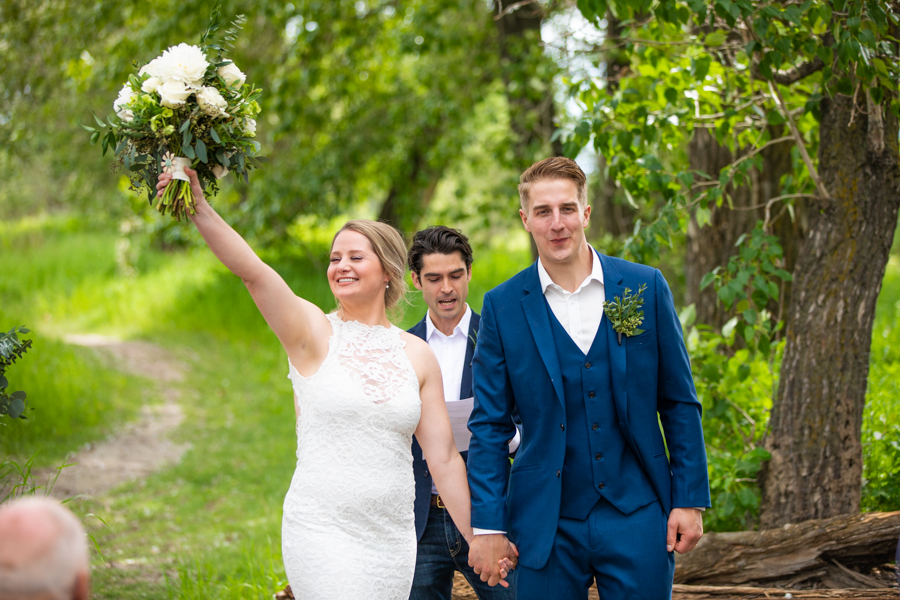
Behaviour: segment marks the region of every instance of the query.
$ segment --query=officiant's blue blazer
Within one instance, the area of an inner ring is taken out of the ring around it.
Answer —
[[[416,490],[415,511],[415,518],[417,539],[420,539],[425,529],[429,513],[432,490],[432,479],[421,448],[413,435],[412,450]],[[472,398],[473,394],[472,373],[472,362],[479,328],[480,316],[473,311],[470,320],[467,345],[461,382],[460,399]],[[426,311],[426,316],[414,326],[408,330],[408,332],[426,341],[427,329],[426,320],[428,316]],[[462,455],[465,460],[467,453],[463,451]]]
[[[472,433],[469,451],[468,476],[472,499],[472,527],[507,531],[510,539],[519,546],[519,562],[531,569],[541,569],[548,560],[559,519],[566,440],[566,407],[559,359],[552,333],[549,308],[544,297],[536,263],[486,294],[473,366],[475,404],[468,425]],[[607,331],[613,402],[621,436],[637,457],[667,515],[673,507],[710,507],[707,465],[701,423],[701,406],[697,399],[682,332],[669,287],[659,270],[597,253],[602,268],[607,301],[622,296],[626,287],[634,293],[645,283],[642,333],[619,341],[607,316],[602,317]],[[522,441],[511,471],[505,447],[513,432],[509,416],[517,409],[521,420]]]

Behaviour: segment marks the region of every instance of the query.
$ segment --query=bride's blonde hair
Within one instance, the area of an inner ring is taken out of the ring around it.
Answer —
[[[359,233],[367,238],[385,270],[390,277],[384,293],[385,306],[388,311],[392,311],[400,307],[401,302],[405,300],[408,289],[405,276],[407,257],[407,250],[402,236],[397,229],[383,222],[361,219],[348,221],[335,235],[331,247],[340,233],[347,230]]]

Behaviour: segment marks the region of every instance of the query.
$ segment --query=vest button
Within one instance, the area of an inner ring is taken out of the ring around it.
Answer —
[[[602,459],[602,453],[598,453],[595,455],[595,459],[599,460]]]
[[[595,431],[599,429],[599,425],[595,423],[592,425],[592,429]]]
[[[560,477],[560,470],[557,470],[557,477]]]
[[[591,364],[590,362],[586,362],[585,365],[586,368],[589,369],[590,369],[592,365]]]
[[[595,392],[591,391],[588,395],[590,396],[588,397],[592,399],[596,396]]]
[[[427,471],[428,470],[424,471],[424,476],[427,477],[429,476],[429,472]]]
[[[602,490],[603,489],[605,488],[605,484],[603,483],[599,483],[598,486],[598,488]]]
[[[560,424],[561,430],[564,431],[565,429],[564,424]]]

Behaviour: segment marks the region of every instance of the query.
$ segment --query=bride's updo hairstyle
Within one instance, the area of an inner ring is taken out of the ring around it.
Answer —
[[[397,229],[385,223],[369,220],[360,219],[348,221],[336,234],[332,242],[332,248],[334,241],[340,233],[347,230],[359,233],[368,239],[376,255],[390,278],[384,293],[385,308],[389,311],[398,308],[401,302],[405,299],[408,289],[405,276],[407,252],[403,237]]]

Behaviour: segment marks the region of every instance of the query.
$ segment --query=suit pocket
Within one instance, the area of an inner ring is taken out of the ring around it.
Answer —
[[[521,473],[538,470],[538,469],[542,468],[542,465],[526,465],[518,466],[514,460],[510,473],[512,474],[515,473]]]

